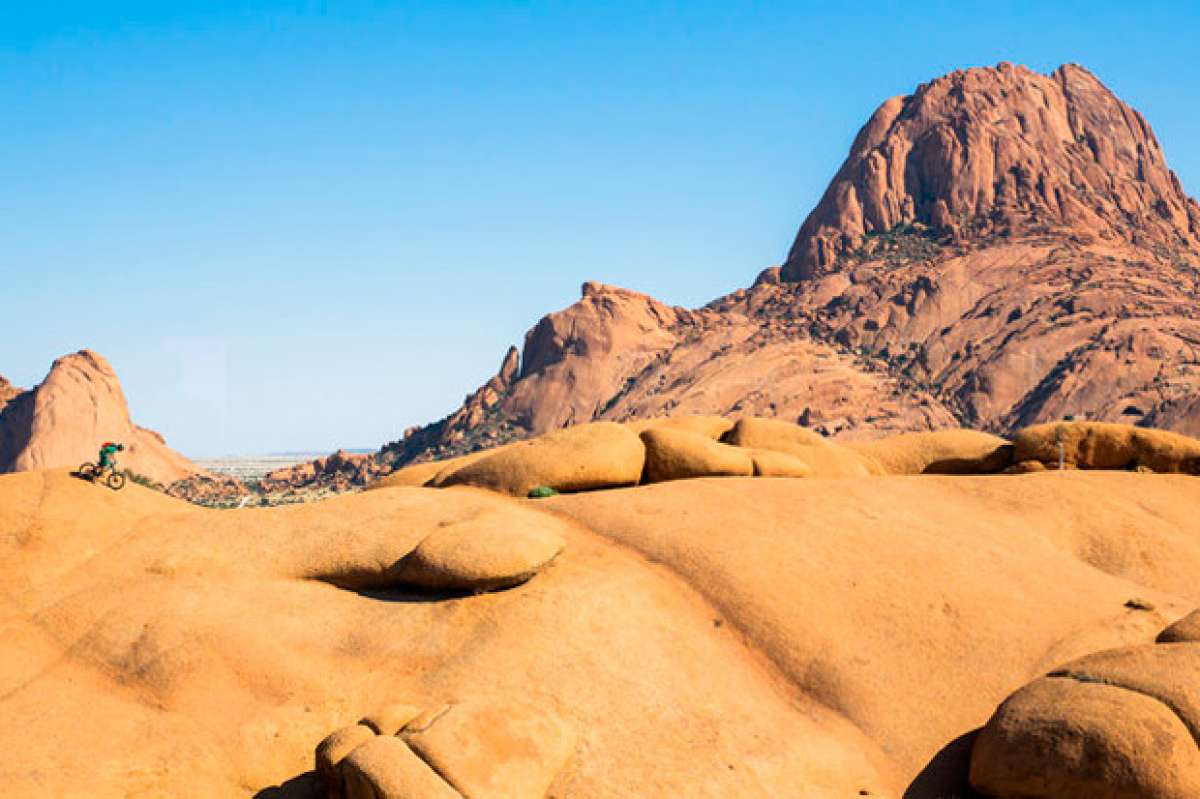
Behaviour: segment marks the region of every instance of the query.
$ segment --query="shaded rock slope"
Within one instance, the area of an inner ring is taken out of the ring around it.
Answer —
[[[13,385],[4,377],[0,375],[0,411],[2,411],[4,406],[11,400],[22,393],[23,390]]]
[[[119,456],[120,465],[159,483],[168,484],[201,470],[183,456],[168,447],[161,434],[133,423],[118,377],[107,360],[95,352],[86,349],[55,360],[43,383],[27,391],[14,390],[7,381],[0,380],[0,472],[28,471],[52,468],[73,468],[86,461],[96,461],[99,445],[106,441],[122,442],[127,450]]]
[[[578,303],[543,318],[527,333],[522,351],[508,351],[500,372],[439,423],[412,429],[383,451],[396,464],[457,455],[575,423],[685,413],[777,416],[847,439],[963,425],[1000,433],[1069,415],[1200,433],[1200,318],[1193,307],[1200,279],[1200,206],[1185,194],[1146,121],[1082,67],[1068,64],[1047,77],[1012,64],[954,72],[882,104],[859,134],[820,203],[805,220],[783,266],[765,270],[752,286],[694,310],[672,307],[631,291],[589,282]]]

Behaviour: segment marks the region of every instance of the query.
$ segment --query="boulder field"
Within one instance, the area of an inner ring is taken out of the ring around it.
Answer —
[[[957,430],[805,455],[830,443],[769,432],[767,422],[709,420],[573,428],[422,474],[443,489],[396,485],[301,506],[221,511],[196,507],[133,484],[115,493],[53,470],[0,475],[0,567],[5,575],[0,653],[0,792],[7,797],[79,796],[268,797],[905,797],[990,796],[1000,798],[1193,797],[1198,777],[1197,729],[1200,484],[1187,472],[1196,442],[1132,437],[1128,431],[1064,422],[1042,472],[964,475],[972,468],[1005,471],[1019,444]],[[705,462],[738,474],[757,474],[763,452],[806,477],[701,476]],[[555,483],[574,492],[527,500],[520,492]],[[863,471],[830,478],[821,471],[855,462]],[[666,471],[645,483],[653,457]]]
[[[565,428],[543,436],[455,458],[405,467],[375,482],[373,487],[470,485],[522,497],[537,487],[573,492],[702,477],[767,476],[843,478],[882,475],[1023,473],[1051,469],[1095,469],[1200,474],[1200,440],[1181,434],[1102,422],[1069,421],[1031,426],[1018,431],[1012,442],[991,434],[964,429],[902,434],[881,439],[842,443],[801,426],[775,419],[748,417],[737,420],[710,416],[684,416],[642,420],[627,424],[597,422]]]

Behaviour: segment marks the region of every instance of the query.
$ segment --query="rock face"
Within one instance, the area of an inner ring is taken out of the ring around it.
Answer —
[[[530,441],[520,442],[488,456],[468,463],[435,481],[436,486],[469,485],[486,488],[521,497],[538,487],[548,487],[561,492],[583,491],[636,484],[642,473],[645,460],[645,450],[637,435],[621,425],[608,422],[599,422],[556,431]]]
[[[162,484],[173,482],[201,470],[182,456],[168,447],[160,434],[133,424],[117,375],[103,357],[88,349],[57,359],[44,381],[35,388],[11,397],[0,410],[0,472],[26,471],[52,468],[75,467],[86,461],[95,461],[100,444],[106,441],[122,442],[127,448],[117,459],[122,466]]]
[[[406,705],[391,706],[376,714],[403,719],[394,731],[384,732],[373,728],[369,718],[330,734],[316,749],[316,762],[326,796],[335,799],[405,799],[412,797],[456,799],[493,796],[544,797],[570,756],[577,735],[545,709],[509,704],[490,706],[485,703],[471,702],[438,707],[423,712]],[[478,736],[479,729],[490,730],[486,738]],[[396,706],[405,712],[396,716]]]
[[[961,235],[1013,234],[1059,226],[1137,245],[1195,249],[1200,242],[1200,206],[1185,195],[1144,118],[1118,99],[1085,68],[1068,63],[1047,77],[1006,62],[995,68],[958,71],[921,86],[910,96],[892,98],[881,105],[855,139],[849,156],[820,201],[801,228],[782,271],[783,280],[803,280],[837,269],[844,254],[858,247],[864,235],[916,224]]]
[[[860,133],[825,196],[802,225],[784,266],[766,270],[753,285],[696,310],[677,309],[628,291],[589,282],[579,303],[544,318],[527,334],[523,353],[509,350],[504,369],[451,416],[385,449],[398,464],[459,454],[582,421],[638,419],[677,413],[775,416],[847,440],[963,426],[1005,435],[1032,424],[1073,416],[1200,434],[1200,320],[1193,300],[1200,292],[1200,206],[1184,194],[1148,124],[1082,67],[1066,65],[1047,77],[1008,63],[949,74],[883,104]]]
[[[856,432],[867,435],[954,425],[954,415],[929,392],[887,374],[884,365],[867,362],[843,346],[813,340],[803,330],[759,314],[759,309],[744,302],[692,311],[668,307],[644,295],[613,287],[586,283],[581,301],[544,319],[527,334],[519,374],[503,371],[468,398],[464,406],[437,424],[409,431],[405,439],[383,448],[400,464],[457,455],[577,423],[602,420],[625,421],[679,414],[768,415],[797,419],[825,432]],[[511,349],[504,364],[511,364],[516,351]]]
[[[1200,439],[1154,429],[1133,428],[1127,425],[1079,422],[1036,425],[1019,431],[1014,438],[1013,459],[1018,462],[1039,461],[1048,467],[1056,466],[1059,460],[1068,468],[1145,470],[1163,473],[1179,473],[1200,475]]]
[[[995,474],[1009,467],[1013,460],[1013,445],[1001,438],[972,430],[944,430],[924,433],[913,433],[866,442],[852,443],[849,448],[873,460],[884,474]]]
[[[1067,664],[1019,690],[1001,705],[974,742],[969,779],[976,788],[999,799],[1184,799],[1200,795],[1200,704],[1195,700],[1200,683],[1200,643],[1184,642],[1137,645],[1095,653]]]
[[[326,486],[337,491],[344,491],[355,486],[363,486],[375,479],[384,471],[382,464],[370,453],[349,453],[342,449],[331,454],[303,463],[275,470],[264,476],[259,483],[259,488],[265,492],[279,492],[312,485]]]
[[[687,479],[728,477],[853,478],[908,475],[995,475],[1067,470],[1091,470],[1200,475],[1200,440],[1174,433],[1125,425],[1078,422],[1038,425],[1018,431],[1013,442],[988,433],[963,429],[910,433],[842,445],[801,426],[771,418],[745,417],[732,421],[721,417],[684,415],[622,424],[601,422],[579,425],[464,456],[404,467],[371,484],[370,489],[401,487],[445,488],[464,485],[519,497],[538,498],[559,493],[577,493]]]
[[[63,470],[0,475],[0,573],[6,575],[0,653],[0,733],[4,797],[317,796],[321,779],[332,796],[627,796],[939,799],[969,795],[970,745],[956,745],[1033,677],[1075,663],[1063,685],[1095,688],[1101,709],[1145,708],[1146,726],[1122,730],[1116,714],[1050,716],[1086,705],[1046,705],[1034,721],[1080,731],[1114,755],[1104,774],[1119,774],[1121,752],[1137,752],[1139,785],[1193,786],[1183,771],[1196,757],[1186,724],[1147,690],[1195,718],[1196,656],[1087,660],[1092,652],[1137,645],[1196,649],[1200,643],[1149,644],[1165,628],[1200,605],[1200,480],[1185,475],[1074,471],[990,477],[904,476],[688,479],[530,500],[469,488],[386,488],[295,507],[216,511],[198,508],[133,484],[114,494],[73,479]],[[979,779],[1010,774],[1022,739],[1000,739]],[[1054,763],[1087,790],[1086,775],[1061,756]],[[1040,728],[1006,724],[1038,750]]]
[[[659,428],[647,430],[640,434],[646,449],[644,482],[651,483],[700,477],[743,476],[747,477],[755,474],[755,463],[750,451],[718,442],[699,434],[685,431]]]
[[[0,411],[2,411],[5,405],[11,400],[23,393],[22,389],[15,387],[6,379],[0,375]]]
[[[828,477],[860,477],[881,473],[881,469],[875,461],[839,444],[828,441],[824,437],[802,427],[778,420],[749,417],[740,419],[722,440],[740,447],[758,449],[783,453],[799,459],[811,467],[815,476]]]

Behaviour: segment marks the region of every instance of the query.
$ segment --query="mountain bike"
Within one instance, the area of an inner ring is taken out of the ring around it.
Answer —
[[[94,483],[107,485],[111,490],[119,490],[124,487],[127,478],[123,472],[119,472],[112,466],[101,468],[91,462],[85,462],[78,468],[78,474]]]

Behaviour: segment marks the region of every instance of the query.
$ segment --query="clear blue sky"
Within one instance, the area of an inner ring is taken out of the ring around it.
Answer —
[[[1010,60],[1047,72],[1066,60],[1083,63],[1151,120],[1170,162],[1193,195],[1200,191],[1199,3],[857,3],[847,12],[828,2],[290,3],[126,2],[7,3],[0,26],[0,279],[0,373],[22,386],[39,382],[54,357],[88,345],[109,357],[121,376],[136,419],[191,456],[378,445],[408,426],[441,417],[496,369],[505,349],[544,313],[575,301],[581,281],[594,278],[648,292],[674,304],[696,305],[749,283],[760,269],[778,262],[862,123],[882,100],[953,69]]]

